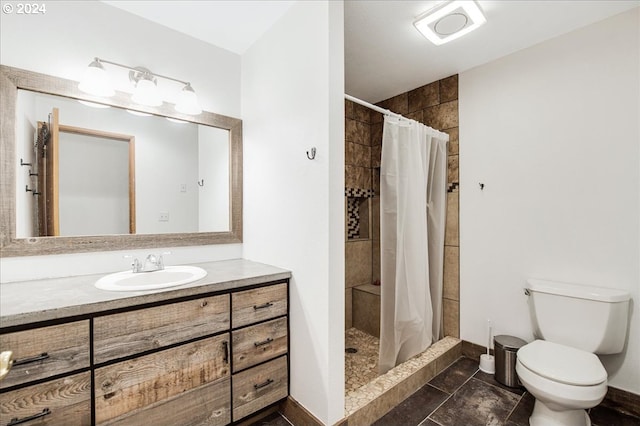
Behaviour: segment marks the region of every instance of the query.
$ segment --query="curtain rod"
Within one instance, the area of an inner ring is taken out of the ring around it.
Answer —
[[[396,113],[389,110],[375,105],[345,93],[344,95],[345,99],[352,101],[380,113],[401,119],[411,120],[401,115]],[[447,141],[449,140],[449,135],[446,133],[437,130],[427,126],[436,135],[443,138]]]

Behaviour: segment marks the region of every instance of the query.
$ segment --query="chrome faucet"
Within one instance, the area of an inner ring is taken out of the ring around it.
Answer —
[[[131,264],[133,273],[151,272],[155,271],[164,270],[163,255],[149,254],[145,259],[144,263],[140,262],[137,258],[134,258]],[[163,254],[168,254],[167,252]]]

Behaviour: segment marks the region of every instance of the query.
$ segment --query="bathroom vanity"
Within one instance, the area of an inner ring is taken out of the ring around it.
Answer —
[[[100,275],[1,284],[0,289],[0,349],[13,351],[14,366],[0,384],[0,425],[85,425],[98,424],[223,425],[236,422],[288,396],[288,290],[290,271],[240,259],[196,265],[207,270],[208,276],[188,285],[152,292],[109,292],[97,289],[93,285]]]

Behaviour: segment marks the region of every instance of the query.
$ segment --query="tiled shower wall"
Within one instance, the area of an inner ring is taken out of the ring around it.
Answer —
[[[360,228],[364,238],[346,239],[346,288],[345,299],[347,328],[352,327],[352,287],[380,280],[379,200],[381,143],[383,115],[346,100],[345,147],[345,178],[347,188],[374,189],[374,197],[360,201],[359,215],[361,219]],[[448,147],[448,174],[447,215],[445,235],[444,284],[443,298],[444,335],[459,337],[459,288],[458,183],[458,76],[454,75],[377,103],[382,107],[416,120],[450,135]]]

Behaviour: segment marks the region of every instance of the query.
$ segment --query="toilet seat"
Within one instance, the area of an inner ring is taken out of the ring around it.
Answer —
[[[517,358],[524,367],[536,374],[552,381],[574,386],[594,386],[607,381],[607,373],[595,354],[544,340],[537,340],[520,348],[517,353]]]

